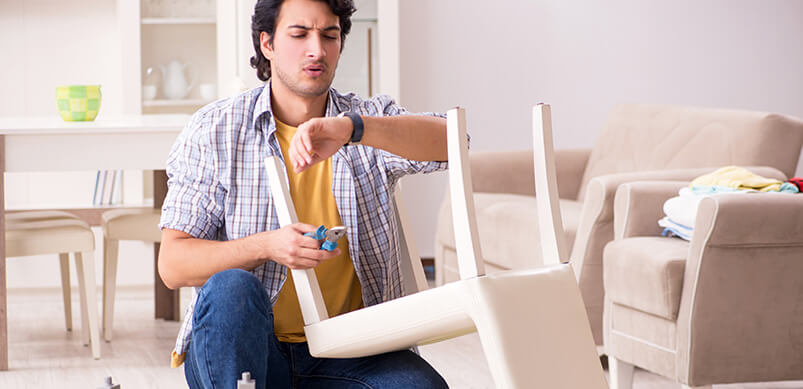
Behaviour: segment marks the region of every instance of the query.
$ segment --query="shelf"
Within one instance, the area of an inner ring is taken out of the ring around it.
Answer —
[[[211,100],[197,99],[180,99],[174,100],[158,99],[156,100],[146,100],[142,102],[143,107],[173,107],[196,106],[201,106],[207,104],[211,102]]]
[[[205,24],[215,25],[216,21],[215,17],[183,17],[185,18],[177,17],[150,17],[141,19],[141,24],[146,25],[177,25],[198,24],[202,25]]]

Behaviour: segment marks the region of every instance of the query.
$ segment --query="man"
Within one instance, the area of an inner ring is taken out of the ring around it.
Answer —
[[[390,197],[397,179],[406,174],[446,169],[447,152],[443,117],[406,115],[406,111],[384,95],[365,101],[352,94],[343,95],[330,88],[354,10],[352,0],[259,0],[251,23],[255,52],[251,62],[265,86],[210,105],[197,112],[177,140],[168,159],[169,190],[161,213],[163,234],[158,270],[167,287],[199,286],[182,327],[173,356],[174,367],[184,362],[186,379],[191,388],[233,388],[242,371],[249,371],[259,387],[446,388],[446,382],[427,362],[409,350],[356,359],[319,359],[311,357],[305,342],[302,319],[289,269],[316,269],[328,311],[334,316],[401,296],[396,229]],[[280,229],[263,160],[268,156],[279,155],[287,168],[290,190],[300,222]],[[317,240],[303,235],[319,226],[347,225],[347,236],[333,252],[319,250]]]

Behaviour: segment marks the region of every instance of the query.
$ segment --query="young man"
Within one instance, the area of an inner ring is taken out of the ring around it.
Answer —
[[[343,95],[330,88],[354,10],[352,0],[259,0],[251,23],[256,54],[251,60],[265,86],[210,105],[197,112],[177,140],[168,159],[169,190],[162,210],[163,235],[159,263],[159,273],[168,287],[198,286],[172,355],[174,367],[184,362],[187,382],[191,388],[233,388],[242,371],[250,371],[259,388],[301,387],[420,388],[446,387],[445,381],[427,362],[409,350],[356,359],[321,359],[310,357],[291,273],[286,270],[315,268],[330,316],[334,316],[401,296],[397,234],[390,197],[397,180],[403,175],[445,169],[447,157],[444,119],[435,115],[412,116],[384,95],[365,101],[352,94]],[[280,156],[286,166],[290,189],[300,223],[279,228],[263,160],[270,155]],[[334,252],[319,250],[317,240],[303,235],[319,226],[347,225],[347,237]]]

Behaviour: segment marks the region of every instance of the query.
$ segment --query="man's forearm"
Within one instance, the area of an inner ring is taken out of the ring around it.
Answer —
[[[160,249],[158,265],[159,273],[165,284],[172,289],[187,286],[201,286],[213,275],[221,271],[234,268],[251,270],[263,262],[260,258],[260,247],[249,238],[230,241],[213,241],[195,238],[183,232],[170,230],[164,230],[163,239]]]
[[[362,116],[365,128],[364,134],[360,143],[369,146],[385,150],[411,160],[422,161],[446,161],[448,158],[446,138],[446,120],[438,117],[409,115],[403,116],[392,116],[382,117]]]

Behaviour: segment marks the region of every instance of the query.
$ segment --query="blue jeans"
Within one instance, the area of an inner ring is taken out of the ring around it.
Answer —
[[[267,292],[258,279],[249,272],[234,269],[221,272],[210,278],[200,290],[194,311],[192,337],[185,364],[185,375],[190,388],[236,388],[236,382],[244,371],[250,372],[258,388],[448,388],[446,382],[426,361],[410,350],[406,350],[360,358],[336,359],[311,357],[306,343],[287,343],[278,341],[273,332],[273,313]]]

